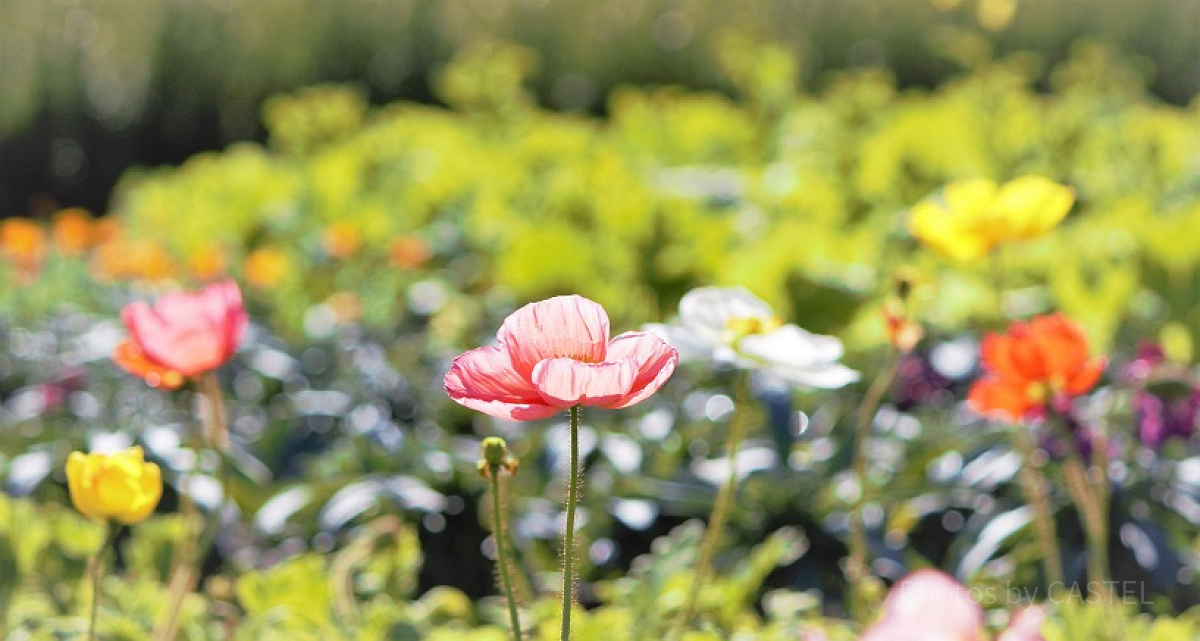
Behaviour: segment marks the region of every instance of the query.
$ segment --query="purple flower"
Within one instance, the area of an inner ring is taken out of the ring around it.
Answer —
[[[1165,398],[1143,389],[1135,392],[1132,401],[1140,441],[1148,448],[1157,449],[1173,435],[1187,440],[1195,433],[1197,413],[1200,409],[1200,390],[1193,388],[1190,393],[1178,398]]]
[[[1158,449],[1172,436],[1189,439],[1196,431],[1197,413],[1200,409],[1200,388],[1196,384],[1191,372],[1179,364],[1169,362],[1160,346],[1149,343],[1140,346],[1136,358],[1122,369],[1121,380],[1135,386],[1131,402],[1139,439],[1144,446],[1153,449]]]
[[[933,365],[927,356],[916,352],[912,352],[901,355],[896,377],[891,393],[892,400],[901,410],[906,411],[916,406],[934,404],[948,405],[953,399],[951,390],[955,382],[941,374]]]

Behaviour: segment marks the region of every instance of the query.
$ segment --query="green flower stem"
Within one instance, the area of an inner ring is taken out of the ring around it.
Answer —
[[[224,397],[215,371],[210,371],[197,378],[197,388],[208,400],[207,412],[204,418],[207,445],[217,453],[217,474],[222,490],[223,501],[233,501],[233,490],[231,477],[232,467],[230,463],[229,453],[231,448],[228,419]],[[219,520],[221,512],[219,508],[215,513]]]
[[[1114,638],[1128,638],[1125,616],[1115,607],[1117,595],[1114,591],[1109,564],[1108,550],[1110,531],[1108,526],[1111,494],[1111,488],[1109,476],[1108,439],[1102,426],[1093,439],[1090,475],[1096,506],[1093,525],[1094,530],[1088,542],[1089,573],[1100,578],[1104,599],[1106,619],[1116,634]]]
[[[1096,500],[1095,529],[1095,540],[1093,546],[1096,558],[1095,570],[1105,583],[1100,584],[1107,587],[1113,585],[1107,582],[1111,579],[1108,555],[1109,531],[1109,506],[1111,490],[1108,473],[1108,441],[1106,435],[1099,434],[1094,438],[1091,473],[1095,476],[1092,480]],[[1110,599],[1115,595],[1109,594]]]
[[[1048,491],[1048,480],[1035,463],[1035,448],[1028,430],[1023,426],[1017,426],[1014,441],[1022,457],[1022,464],[1018,474],[1018,480],[1023,494],[1033,513],[1033,523],[1035,535],[1041,556],[1046,580],[1049,586],[1062,585],[1063,573],[1055,523]]]
[[[172,641],[177,635],[182,604],[188,594],[194,591],[200,576],[200,565],[218,531],[222,512],[220,504],[211,517],[201,528],[199,532],[190,534],[182,547],[181,560],[172,573],[168,588],[168,605],[165,616],[156,626],[152,634],[153,641]],[[230,447],[228,426],[224,398],[215,372],[209,371],[193,379],[197,392],[206,399],[207,405],[202,407],[201,416],[204,444],[218,453],[218,476],[222,489],[223,500],[231,500],[232,495],[229,474],[230,468],[225,459]],[[190,517],[197,512],[186,489],[190,482],[189,473],[181,483],[181,508],[186,517]]]
[[[1107,529],[1104,522],[1104,510],[1097,495],[1088,479],[1088,474],[1078,454],[1072,453],[1064,464],[1064,473],[1066,484],[1079,511],[1085,534],[1089,583],[1098,585],[1107,592],[1108,582],[1107,539]],[[1105,602],[1109,601],[1109,595],[1105,594]]]
[[[746,431],[749,415],[747,408],[749,401],[749,374],[744,371],[739,373],[734,388],[734,414],[731,420],[726,446],[726,452],[729,459],[729,475],[719,491],[714,503],[700,548],[693,575],[684,604],[673,621],[666,639],[677,639],[694,614],[697,606],[701,589],[709,574],[716,549],[721,540],[737,485],[738,476],[736,463],[739,450]]]
[[[181,611],[184,598],[193,590],[198,576],[198,570],[189,562],[177,566],[171,577],[168,586],[168,597],[169,603],[165,618],[158,623],[152,633],[152,641],[173,641],[178,629],[178,618]]]
[[[209,371],[195,378],[196,389],[206,398],[208,404],[203,415],[204,437],[207,445],[223,455],[228,452],[230,446],[228,425],[223,394],[220,389],[219,382],[215,372]]]
[[[869,597],[867,589],[867,564],[868,544],[863,511],[868,501],[870,484],[868,476],[869,453],[867,447],[875,415],[884,395],[890,387],[898,371],[899,353],[893,348],[889,353],[888,361],[867,390],[857,413],[856,433],[853,466],[854,477],[859,487],[859,495],[849,520],[849,556],[846,568],[846,575],[852,591],[852,610],[859,619],[866,620],[871,614],[866,603]]]
[[[101,580],[103,572],[103,556],[114,543],[121,526],[114,523],[109,523],[103,544],[92,557],[89,567],[92,589],[92,596],[87,637],[87,641],[94,641],[95,637],[101,591]]]
[[[180,505],[180,512],[184,519],[186,528],[184,539],[177,550],[167,588],[168,596],[168,606],[164,618],[157,622],[151,637],[155,641],[169,641],[174,639],[178,626],[178,619],[184,598],[194,587],[195,579],[198,574],[194,557],[200,556],[197,551],[207,526],[203,521],[199,511],[189,492],[192,474],[186,473],[180,476],[178,489]],[[198,521],[202,522],[198,531],[194,526]]]
[[[579,495],[580,474],[579,465],[579,418],[580,406],[576,405],[570,408],[570,459],[566,530],[563,552],[563,587],[562,594],[563,608],[560,640],[570,641],[570,622],[574,593],[574,581],[573,570],[575,552],[574,545],[575,513]]]
[[[522,636],[515,596],[513,591],[509,574],[510,570],[507,558],[507,540],[505,523],[502,510],[500,476],[502,467],[498,465],[489,465],[489,472],[492,496],[493,518],[493,534],[496,544],[500,579],[509,610],[513,635],[516,641],[521,641]]]
[[[1056,421],[1061,436],[1071,442],[1063,467],[1065,484],[1077,509],[1083,527],[1087,557],[1088,584],[1099,585],[1103,591],[1104,603],[1112,603],[1109,579],[1107,507],[1109,489],[1108,485],[1107,438],[1101,433],[1094,439],[1091,466],[1085,464],[1074,437],[1062,419]]]

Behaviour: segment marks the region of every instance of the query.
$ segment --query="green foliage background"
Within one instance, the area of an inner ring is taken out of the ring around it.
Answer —
[[[402,103],[371,109],[353,89],[325,87],[270,101],[265,109],[270,145],[238,144],[219,154],[201,154],[178,168],[129,174],[116,194],[114,212],[132,235],[160,241],[180,259],[218,247],[229,254],[235,267],[255,247],[278,247],[287,253],[292,267],[280,285],[261,294],[266,310],[288,331],[298,331],[307,310],[341,290],[359,292],[369,324],[386,325],[404,308],[408,287],[432,279],[450,300],[432,318],[434,334],[461,346],[478,326],[479,302],[522,301],[573,291],[599,300],[622,325],[667,317],[684,291],[703,284],[744,284],[807,328],[842,334],[854,349],[868,349],[883,337],[876,301],[898,266],[912,267],[924,282],[921,319],[949,331],[999,316],[989,283],[1003,277],[1005,312],[1025,315],[1056,308],[1081,321],[1102,352],[1122,330],[1153,334],[1170,325],[1197,328],[1194,274],[1200,255],[1200,237],[1188,232],[1200,221],[1199,115],[1195,107],[1174,107],[1147,97],[1136,73],[1102,47],[1089,44],[1048,75],[1055,91],[1042,94],[1024,56],[993,62],[932,91],[898,90],[886,75],[873,71],[840,73],[818,94],[803,93],[793,83],[797,62],[784,48],[757,47],[746,37],[726,37],[715,58],[738,88],[738,98],[672,89],[622,89],[611,96],[605,120],[540,110],[521,84],[534,62],[529,50],[500,44],[482,44],[461,53],[438,84],[449,109]],[[952,265],[918,247],[906,233],[905,209],[955,178],[982,176],[1005,180],[1031,172],[1065,182],[1077,191],[1077,206],[1058,231],[1041,240],[1005,249],[992,264]],[[386,268],[390,242],[408,234],[422,239],[434,253],[429,265],[409,270]],[[335,222],[362,239],[362,247],[347,263],[322,253],[321,240]]]

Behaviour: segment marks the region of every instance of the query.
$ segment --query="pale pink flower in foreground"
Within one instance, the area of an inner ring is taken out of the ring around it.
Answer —
[[[881,619],[862,636],[860,641],[984,641],[987,637],[984,630],[983,611],[965,588],[949,576],[934,570],[920,570],[910,575],[891,588],[883,604],[884,613]],[[1045,614],[1038,608],[1028,608],[1015,614],[1008,629],[999,637],[997,641],[1044,641],[1039,632]]]
[[[556,297],[524,306],[507,317],[497,335],[499,344],[469,351],[455,358],[443,381],[448,395],[460,404],[498,418],[521,421],[543,419],[575,404],[617,409],[634,405],[657,391],[671,375],[679,358],[676,350],[654,334],[630,331],[609,340],[609,320],[602,306],[590,300],[574,295]]]
[[[191,377],[217,368],[230,358],[237,349],[248,320],[239,288],[232,280],[209,285],[197,292],[175,292],[164,295],[152,306],[143,301],[132,302],[122,310],[121,318],[130,333],[130,340],[118,347],[115,359],[121,366],[137,375],[156,380],[165,373],[186,377]]]

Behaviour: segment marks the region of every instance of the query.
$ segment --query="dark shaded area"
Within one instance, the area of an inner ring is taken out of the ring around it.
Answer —
[[[0,142],[0,217],[19,215],[39,216],[51,213],[61,207],[81,206],[97,213],[108,210],[110,193],[124,172],[131,168],[179,164],[195,154],[224,148],[233,140],[224,133],[220,106],[206,96],[193,96],[195,101],[186,107],[168,106],[162,98],[156,99],[133,125],[116,131],[88,113],[52,113],[45,110],[21,132]],[[415,78],[395,92],[371,92],[372,103],[381,104],[400,98],[428,103],[436,103],[428,82]],[[267,135],[260,123],[255,123],[248,139],[264,143]],[[354,77],[331,73],[317,82],[350,82]],[[253,110],[256,114],[262,104],[255,104]],[[160,94],[172,95],[170,87]]]
[[[436,525],[441,526],[435,531],[430,529],[429,519],[419,530],[422,551],[428,561],[422,564],[417,593],[422,594],[435,586],[446,585],[454,586],[473,598],[497,592],[493,571],[493,563],[482,552],[482,545],[489,534],[481,525],[481,518],[476,509],[479,505],[468,495],[463,501],[464,509],[456,514],[445,513],[434,518]]]
[[[0,140],[0,216],[44,214],[61,206],[82,206],[99,213],[108,209],[111,189],[130,167],[175,164],[199,152],[221,148],[238,139],[264,140],[258,116],[264,97],[317,83],[350,81],[361,85],[375,104],[402,99],[436,103],[434,81],[442,65],[467,44],[489,38],[510,40],[529,47],[539,56],[531,87],[541,103],[550,107],[604,112],[606,95],[619,84],[678,84],[698,89],[732,90],[712,57],[713,42],[729,27],[760,34],[763,42],[778,42],[798,52],[804,85],[833,70],[867,67],[887,68],[902,88],[935,86],[963,70],[965,54],[952,43],[969,41],[985,55],[1001,57],[1016,51],[1033,51],[1032,62],[1043,74],[1070,55],[1072,44],[1083,38],[1096,40],[1127,56],[1154,94],[1169,102],[1185,104],[1200,86],[1200,50],[1191,34],[1200,23],[1200,5],[1179,0],[1019,3],[1012,25],[995,33],[979,26],[976,2],[938,3],[952,8],[940,12],[929,2],[752,2],[730,17],[716,2],[684,7],[648,0],[609,10],[572,11],[571,2],[530,3],[454,10],[422,1],[393,12],[400,25],[372,31],[354,18],[326,10],[327,24],[296,16],[294,30],[308,29],[307,50],[295,53],[298,43],[284,33],[288,25],[269,24],[273,17],[239,9],[236,15],[204,5],[171,9],[161,24],[144,100],[127,122],[103,121],[80,95],[86,79],[80,69],[53,56],[40,73],[64,75],[40,81],[41,108],[16,132]],[[255,47],[225,43],[243,18],[264,31]],[[277,66],[285,76],[268,75]]]

